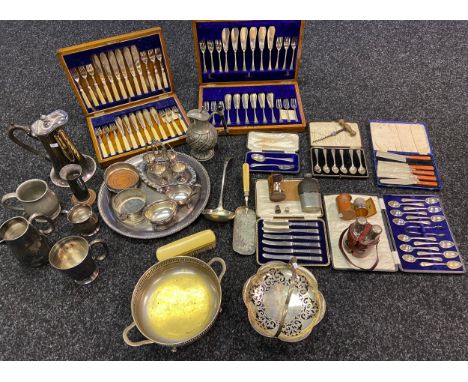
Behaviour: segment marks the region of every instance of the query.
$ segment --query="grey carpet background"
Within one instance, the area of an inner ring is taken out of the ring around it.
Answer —
[[[468,359],[468,286],[466,276],[364,273],[335,271],[329,268],[313,269],[328,305],[326,316],[306,341],[289,344],[261,337],[249,325],[241,295],[243,282],[258,269],[254,257],[240,257],[231,250],[231,225],[215,225],[200,217],[193,225],[172,237],[145,242],[123,238],[103,226],[97,237],[105,239],[113,249],[96,282],[86,287],[78,287],[47,266],[33,270],[21,268],[5,247],[0,248],[0,359],[93,360],[379,360]],[[428,122],[431,141],[445,185],[441,195],[447,216],[462,253],[467,254],[467,148],[468,22],[306,22],[299,82],[306,115],[309,120],[347,119],[359,122],[365,145],[369,150],[368,119],[380,119]],[[12,121],[29,125],[41,114],[61,107],[69,113],[70,121],[66,129],[82,152],[94,155],[84,117],[56,57],[55,49],[158,25],[162,27],[166,40],[177,93],[187,111],[197,105],[198,84],[190,22],[91,21],[65,22],[1,22],[0,27],[0,125],[3,131],[0,141],[0,190],[2,194],[13,191],[20,182],[30,178],[46,178],[51,167],[7,141],[5,130]],[[158,246],[210,227],[216,232],[219,242],[215,251],[201,255],[204,261],[216,255],[226,259],[228,269],[223,284],[223,310],[213,328],[199,341],[174,353],[155,345],[132,349],[125,345],[121,337],[122,329],[131,322],[130,301],[134,285],[145,270],[154,263],[154,251]],[[227,184],[226,207],[234,210],[242,201],[240,189],[241,165],[246,149],[246,136],[220,137],[217,157],[205,164],[212,178],[212,194],[209,205],[216,205],[223,155],[231,154],[235,159]],[[323,193],[353,192],[382,194],[371,178],[363,181],[319,180]],[[301,155],[303,171],[310,169],[309,141],[305,132],[301,137]],[[52,236],[54,241],[72,232],[63,219],[60,230]],[[97,190],[102,180],[101,169],[89,184]],[[55,187],[65,207],[69,207],[68,194]],[[1,221],[15,214],[1,209]],[[403,191],[387,189],[386,193]]]

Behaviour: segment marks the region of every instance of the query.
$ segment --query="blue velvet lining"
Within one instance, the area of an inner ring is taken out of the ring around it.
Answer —
[[[433,154],[432,148],[429,140],[428,139],[430,152],[428,155],[432,158],[431,164],[434,168],[435,175],[438,183],[437,187],[418,185],[392,185],[382,184],[379,177],[377,177],[377,157],[376,155],[377,151],[373,149],[373,158],[376,183],[378,187],[396,188],[400,188],[419,189],[441,191],[443,184],[439,175],[437,164],[435,158]],[[427,134],[427,124],[420,122],[416,123],[412,122],[388,121],[380,120],[369,120],[369,125],[373,122],[378,123],[394,123],[411,125],[412,124],[420,124],[424,125]],[[421,155],[420,153],[408,152],[388,151],[396,154],[409,155]]]
[[[92,64],[92,55],[120,48],[129,47],[133,45],[136,45],[139,51],[146,51],[152,49],[160,48],[163,55],[162,61],[168,77],[169,89],[164,89],[164,92],[171,92],[167,64],[167,57],[164,57],[164,52],[161,45],[160,35],[155,34],[124,41],[123,41],[85,50],[79,52],[67,54],[63,56],[65,62],[68,69],[69,69],[88,64]],[[162,94],[163,90],[156,89],[153,93],[149,87],[148,90],[150,91],[139,96],[135,94],[135,97],[128,99],[122,99],[119,101],[109,102],[104,105],[100,105],[92,109],[88,109],[89,112],[103,110],[119,105],[125,104],[129,102],[147,98],[155,95]],[[133,81],[127,66],[127,71],[130,81],[133,86]],[[96,72],[96,80],[100,83],[99,77],[98,77]],[[107,84],[110,90],[110,85],[107,80]],[[145,70],[142,63],[142,70]]]
[[[300,169],[300,164],[299,155],[296,153],[274,152],[264,151],[260,152],[256,151],[246,152],[245,159],[245,163],[249,163],[249,166],[253,164],[259,164],[268,165],[270,166],[254,167],[250,167],[250,172],[264,172],[287,173],[293,173],[291,174],[299,173]],[[266,156],[264,157],[279,158],[289,158],[293,159],[293,162],[288,162],[279,160],[271,159],[267,159],[263,162],[258,162],[252,159],[252,155],[257,153]],[[288,170],[280,170],[277,165],[295,166]]]
[[[153,107],[157,110],[168,108],[172,108],[173,106],[177,106],[181,117],[186,123],[188,127],[189,125],[187,121],[186,121],[177,104],[174,98],[170,97],[160,100],[156,100],[152,102],[118,111],[100,116],[92,117],[91,122],[94,129],[98,128],[102,126],[110,124],[115,122],[115,120],[118,116],[127,115],[130,113],[146,109]],[[169,137],[168,139],[173,139],[173,137]]]
[[[394,209],[388,203],[391,201],[401,202],[401,198],[407,198],[414,199],[415,202],[420,202],[429,197],[440,198],[435,195],[384,195],[383,198],[385,204],[387,216],[396,250],[400,259],[401,263],[400,267],[402,271],[408,272],[447,273],[465,273],[464,267],[454,270],[450,269],[445,266],[439,266],[423,267],[419,266],[420,261],[412,263],[402,260],[402,256],[407,253],[398,248],[403,244],[409,244],[413,246],[413,241],[406,243],[398,239],[398,234],[405,234],[411,236],[425,236],[425,233],[433,233],[442,234],[445,236],[437,236],[437,242],[432,246],[437,247],[437,243],[443,240],[447,240],[455,242],[447,221],[435,222],[428,226],[410,223],[405,226],[400,226],[393,223],[394,216],[390,214],[390,210]],[[440,248],[440,253],[447,251],[455,251],[459,253],[457,246],[447,249]],[[436,213],[427,212],[427,217],[435,215],[445,215],[443,211]],[[407,233],[408,230],[422,232],[417,235]],[[406,228],[407,225],[416,225],[422,228]],[[463,262],[461,255],[460,257],[451,260]],[[430,204],[434,206],[442,207],[440,203]],[[442,226],[442,228],[434,228],[434,226]],[[444,261],[449,261],[449,259],[443,259]],[[411,254],[415,255],[413,251]]]
[[[297,257],[298,265],[307,266],[324,266],[329,264],[329,260],[326,229],[324,221],[320,219],[316,219],[310,220],[289,220],[290,223],[295,223],[299,226],[301,222],[314,222],[318,223],[318,227],[302,227],[309,229],[318,229],[320,233],[316,234],[301,233],[297,232],[293,236],[303,236],[318,235],[319,237],[320,248],[323,251],[321,255],[317,254],[296,253],[293,255]],[[263,258],[263,246],[262,242],[263,238],[263,225],[264,219],[259,219],[257,222],[257,260],[260,264],[264,264],[270,261],[274,261],[274,260]],[[313,262],[306,260],[300,260],[304,256],[321,256],[322,260]],[[304,240],[304,239],[299,240],[295,239],[296,242],[305,242],[316,243],[317,241]],[[268,239],[266,240],[279,241],[287,241],[289,240],[275,239]],[[277,233],[277,235],[292,235],[294,234],[282,233]],[[288,248],[300,249],[305,247],[296,247],[283,247]],[[290,254],[284,253],[285,256]]]
[[[276,123],[272,123],[272,111],[268,106],[266,101],[265,113],[267,121],[266,125],[274,125],[276,126],[296,124],[301,125],[303,124],[300,111],[300,104],[296,109],[298,122],[292,120],[289,122],[285,119],[280,122],[279,117],[279,111],[276,107],[276,98],[286,99],[297,98],[296,87],[292,84],[266,84],[264,85],[241,86],[211,87],[204,87],[201,89],[202,93],[202,106],[205,101],[224,101],[224,95],[229,94],[233,95],[237,93],[241,94],[246,93],[266,93],[273,92],[275,97],[274,114],[276,119]],[[259,123],[254,125],[254,113],[249,100],[249,107],[247,114],[250,123],[245,125],[245,112],[241,103],[239,111],[240,125],[236,125],[236,112],[234,108],[233,102],[231,102],[231,109],[229,112],[231,123],[228,127],[251,127],[262,126],[263,117],[262,110],[257,102],[256,114]],[[220,127],[221,125],[220,118],[216,116],[214,119],[215,126]],[[225,115],[227,121],[227,111],[225,109]]]
[[[264,71],[260,71],[260,50],[258,44],[258,35],[257,38],[255,52],[255,71],[250,71],[252,60],[252,52],[250,48],[250,42],[247,38],[246,61],[246,65],[247,71],[242,71],[243,63],[243,55],[239,38],[237,56],[237,62],[239,71],[234,72],[234,53],[230,39],[229,46],[228,57],[229,73],[224,73],[225,55],[223,49],[221,52],[221,59],[223,66],[223,73],[219,72],[219,62],[217,50],[215,48],[213,55],[215,73],[211,73],[211,61],[208,49],[206,49],[205,56],[206,64],[208,72],[203,74],[203,57],[199,45],[198,47],[200,58],[200,70],[203,82],[247,81],[265,81],[291,79],[295,78],[295,72],[298,47],[295,52],[293,70],[289,70],[292,54],[291,46],[288,50],[286,70],[282,70],[285,51],[283,47],[280,51],[279,64],[279,70],[274,70],[278,51],[275,44],[277,36],[282,36],[297,37],[299,42],[301,25],[301,21],[295,20],[263,20],[261,21],[240,21],[196,22],[196,27],[198,38],[198,43],[202,40],[221,40],[222,28],[228,28],[231,30],[236,27],[240,29],[243,27],[258,27],[264,26],[268,29],[269,26],[276,26],[275,37],[271,57],[273,71],[268,71],[269,52],[266,37],[265,42],[265,48],[263,52],[263,59]]]
[[[321,177],[349,178],[358,179],[363,179],[369,177],[368,170],[364,150],[360,149],[361,155],[361,160],[362,166],[366,169],[366,173],[362,175],[357,172],[353,175],[349,173],[349,168],[351,167],[352,163],[350,158],[348,149],[344,149],[344,163],[347,169],[348,169],[348,173],[346,174],[341,173],[341,170],[338,174],[334,174],[331,170],[332,165],[333,167],[333,159],[331,149],[327,146],[327,164],[330,169],[330,173],[327,174],[322,171],[320,172],[315,172],[314,167],[316,164],[316,158],[315,154],[314,149],[318,149],[318,163],[321,168],[325,165],[323,147],[312,147],[311,150],[311,156],[312,172],[314,176]],[[340,152],[338,147],[335,155],[336,161],[336,165],[339,169],[342,164]],[[353,149],[353,162],[356,169],[359,168],[359,159],[356,153],[357,149]]]

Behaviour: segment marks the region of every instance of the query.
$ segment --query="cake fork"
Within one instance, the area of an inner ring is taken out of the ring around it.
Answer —
[[[291,98],[290,101],[290,105],[294,112],[294,116],[293,120],[296,122],[298,122],[297,111],[297,102],[296,98]]]
[[[165,89],[169,88],[169,86],[167,78],[166,71],[164,67],[164,65],[162,61],[162,53],[160,48],[156,48],[155,51],[156,58],[157,58],[160,64],[161,71],[162,75],[163,83]]]
[[[285,98],[287,99],[283,99],[283,109],[285,109],[287,118],[287,122],[291,122],[290,116],[289,113],[289,109],[290,105],[289,103],[289,99]]]
[[[278,109],[279,115],[279,120],[280,122],[283,121],[282,111],[283,107],[282,104],[282,100],[280,99],[276,99],[276,108]]]
[[[95,77],[95,73],[94,68],[92,64],[87,64],[86,66],[86,70],[91,78],[94,86],[98,95],[100,101],[102,105],[106,104],[106,101],[100,89]]]
[[[102,158],[107,158],[109,155],[103,142],[102,137],[104,133],[101,128],[96,128],[95,132],[97,133],[95,134],[98,140],[98,144],[99,144],[102,156]]]
[[[146,73],[150,86],[151,91],[154,92],[156,91],[156,88],[153,80],[152,77],[148,63],[148,59],[147,52],[145,51],[141,51],[140,54],[141,61],[143,64],[143,68],[146,68]]]
[[[85,104],[88,109],[92,109],[93,108],[85,92],[80,83],[80,76],[77,69],[75,68],[71,68],[70,71],[73,78],[77,85],[79,91],[83,99]]]
[[[152,63],[154,68],[154,72],[156,80],[156,83],[158,90],[163,90],[163,89],[160,76],[157,67],[156,62],[156,58],[155,54],[154,49],[150,49],[147,53],[149,58]]]
[[[99,106],[99,103],[96,98],[93,91],[87,78],[87,72],[85,67],[83,66],[78,67],[79,73],[83,79],[83,80],[86,85],[88,92],[90,95],[92,100],[95,107]]]
[[[297,45],[297,38],[295,35],[291,40],[292,56],[290,66],[290,70],[293,70],[294,60],[295,56],[295,52]]]

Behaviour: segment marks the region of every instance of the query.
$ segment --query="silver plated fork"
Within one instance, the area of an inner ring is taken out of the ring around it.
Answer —
[[[222,73],[223,71],[221,56],[222,46],[222,41],[220,40],[215,40],[215,48],[218,54],[219,68],[219,72]]]
[[[276,44],[277,54],[276,61],[275,70],[278,70],[279,66],[279,60],[280,54],[283,44],[283,38],[282,36],[278,36],[276,40]]]
[[[201,52],[202,52],[203,68],[203,72],[206,73],[207,71],[205,55],[206,49],[206,42],[205,40],[201,40],[199,43]]]
[[[214,47],[214,43],[212,40],[208,40],[207,43],[207,48],[210,54],[211,66],[211,73],[213,73],[215,72],[214,65],[213,57]]]
[[[285,37],[284,40],[284,46],[285,52],[283,65],[282,69],[285,70],[286,68],[287,59],[288,49],[289,49],[291,40],[290,37]]]

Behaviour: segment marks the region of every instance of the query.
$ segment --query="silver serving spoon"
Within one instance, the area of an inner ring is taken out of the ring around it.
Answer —
[[[248,117],[249,101],[249,94],[247,93],[245,93],[241,95],[242,100],[242,104],[244,111],[245,118],[244,119],[244,124],[249,124],[250,122]]]
[[[322,170],[319,164],[318,154],[318,150],[316,147],[314,150],[315,157],[316,159],[314,167],[314,172],[320,174]]]
[[[231,94],[226,94],[224,98],[225,108],[227,116],[227,119],[226,124],[229,125],[231,124],[230,113],[231,108],[232,96]]]
[[[237,28],[233,28],[231,31],[231,41],[234,53],[234,71],[238,71],[237,58],[238,43],[239,37],[239,29]]]
[[[415,221],[408,222],[403,219],[399,218],[395,218],[392,220],[394,224],[401,226],[403,226],[407,224],[407,223],[418,224],[426,225],[430,225],[433,224],[429,221],[423,221],[413,222]]]
[[[357,169],[355,165],[354,164],[353,149],[349,149],[349,154],[351,161],[351,168],[350,166],[349,171],[351,175],[355,175],[357,173]]]
[[[323,168],[322,168],[324,173],[328,174],[330,173],[330,169],[328,165],[327,153],[327,149],[323,149],[324,160],[325,162]]]
[[[344,164],[344,151],[345,150],[341,149],[338,151],[340,152],[341,162],[340,170],[343,174],[347,174],[349,172]]]
[[[226,174],[226,170],[229,163],[232,158],[228,157],[224,162],[223,173],[221,183],[221,187],[218,206],[216,209],[206,209],[202,211],[202,214],[209,220],[216,222],[226,222],[233,219],[235,217],[235,213],[231,211],[225,210],[223,207],[223,196]]]
[[[259,153],[255,153],[251,155],[251,157],[254,161],[262,163],[266,161],[264,160],[275,160],[293,163],[295,159],[291,158],[281,158],[269,157]]]
[[[335,149],[332,148],[331,151],[333,160],[333,164],[331,169],[334,174],[338,174],[339,172],[339,170],[337,166],[336,165]]]
[[[428,217],[426,217],[414,216],[411,215],[406,217],[407,220],[416,220],[425,219],[429,219],[433,222],[438,222],[445,221],[445,217],[442,215],[435,215]]]
[[[267,93],[266,98],[267,96],[267,101],[268,105],[271,110],[272,118],[272,123],[276,123],[276,120],[274,112],[274,93],[270,92],[271,93]]]
[[[413,263],[420,260],[428,260],[436,262],[441,262],[444,260],[440,257],[416,257],[412,255],[406,254],[402,256],[402,259],[407,262]]]
[[[442,256],[448,259],[452,259],[456,258],[460,256],[458,252],[454,251],[446,251],[442,253],[436,253],[423,251],[419,251],[418,250],[417,255],[428,256]]]
[[[253,111],[254,117],[254,124],[258,124],[258,121],[256,113],[257,99],[257,94],[255,93],[251,93],[250,96],[250,103]]]
[[[424,202],[427,204],[435,204],[440,202],[440,199],[436,197],[428,197],[424,199]],[[411,202],[416,201],[421,199],[406,198],[402,198],[401,201],[404,202]]]
[[[266,105],[265,100],[265,93],[259,93],[258,96],[259,105],[262,111],[262,117],[263,115],[262,122],[264,124],[268,123],[267,122],[267,121],[265,113],[265,109]]]
[[[457,269],[462,267],[463,265],[461,262],[457,261],[447,261],[449,262],[445,263],[442,264],[434,262],[435,263],[427,262],[421,262],[419,265],[422,267],[427,267],[436,265],[439,266],[443,266],[443,265],[449,268],[450,269]]]
[[[420,249],[426,251],[431,251],[438,252],[440,248],[436,247],[415,247],[408,244],[403,244],[399,247],[402,251],[407,252],[411,252],[415,250],[419,250]]]
[[[364,175],[366,172],[366,170],[362,164],[361,152],[360,150],[356,150],[358,157],[359,163],[358,172],[360,175]]]
[[[246,52],[247,46],[248,32],[248,28],[246,27],[242,27],[240,31],[240,39],[241,49],[243,53],[243,71],[246,71]]]
[[[407,242],[412,241],[410,240],[415,240],[419,239],[420,240],[433,241],[433,242],[438,240],[434,237],[411,237],[407,235],[403,234],[399,234],[397,237],[400,241]]]
[[[234,108],[236,112],[236,124],[239,125],[240,125],[239,111],[241,101],[240,98],[241,98],[239,93],[237,93],[233,95],[233,102]]]
[[[397,201],[393,200],[388,203],[390,207],[395,208],[399,208],[401,206],[406,205],[422,207],[425,205],[422,203],[400,203]]]
[[[263,26],[258,29],[258,40],[260,52],[260,71],[262,71],[264,70],[263,63],[263,52],[265,45],[265,40],[267,32],[267,31],[266,27]]]
[[[399,210],[395,209],[393,209],[390,211],[391,215],[395,216],[400,217],[406,214],[415,214],[420,215],[427,216],[427,213],[425,212],[413,212],[415,211],[409,212],[403,212]]]

